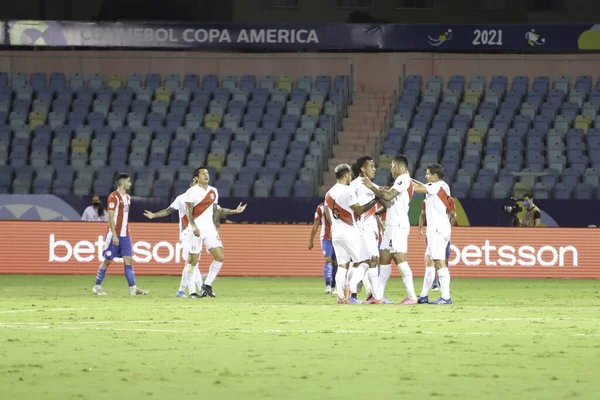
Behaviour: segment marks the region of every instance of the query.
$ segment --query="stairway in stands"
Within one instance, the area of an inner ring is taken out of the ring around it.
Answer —
[[[345,163],[352,164],[360,157],[366,155],[376,158],[375,151],[379,151],[376,147],[380,140],[380,135],[385,117],[388,111],[393,95],[392,91],[388,93],[354,92],[354,103],[349,107],[348,117],[344,119],[344,129],[339,134],[338,143],[333,146],[333,153],[328,162],[328,170],[324,172],[323,179],[319,194],[321,197],[335,184],[336,179],[333,171],[338,164]]]

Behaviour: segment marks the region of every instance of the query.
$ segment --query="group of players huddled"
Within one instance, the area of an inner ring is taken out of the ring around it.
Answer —
[[[422,183],[410,177],[407,156],[399,155],[393,159],[390,170],[394,182],[391,187],[381,187],[373,183],[376,169],[373,159],[367,156],[359,158],[354,165],[342,164],[335,168],[337,183],[326,193],[324,202],[317,207],[308,247],[312,249],[315,235],[320,226],[322,249],[325,258],[324,275],[327,293],[338,294],[338,304],[389,304],[394,303],[385,297],[385,290],[391,274],[391,260],[396,263],[406,290],[406,298],[397,304],[403,305],[424,304],[452,304],[450,293],[450,274],[446,264],[449,258],[451,230],[456,221],[456,209],[448,186],[443,180],[443,167],[438,163],[429,165],[425,176],[427,183]],[[414,193],[426,194],[419,225],[419,236],[422,237],[423,215],[427,221],[425,261],[426,265],[423,286],[420,296],[415,293],[412,271],[407,261],[408,241],[410,231],[409,208]],[[436,290],[438,284],[442,295],[437,301],[429,302],[429,289]],[[357,295],[363,285],[368,296],[364,302],[358,300]],[[437,269],[439,283],[435,282]]]
[[[240,203],[235,210],[222,208],[218,204],[218,190],[209,184],[210,178],[207,167],[200,167],[195,170],[188,190],[176,198],[170,206],[155,213],[145,210],[144,215],[150,219],[165,217],[177,210],[179,214],[179,240],[182,246],[185,265],[177,297],[186,297],[185,292],[187,286],[189,298],[216,297],[212,285],[222,267],[224,258],[223,247],[219,235],[221,218],[243,212],[247,206]],[[126,174],[119,174],[116,178],[117,189],[108,196],[108,230],[105,237],[105,246],[103,252],[104,261],[99,266],[93,293],[97,295],[107,295],[101,286],[108,267],[115,258],[122,258],[125,265],[124,269],[129,287],[130,296],[145,295],[149,292],[136,287],[132,261],[132,242],[129,233],[129,215],[131,198],[127,193],[131,186],[130,176]],[[214,258],[204,282],[198,267],[201,252],[204,245]]]

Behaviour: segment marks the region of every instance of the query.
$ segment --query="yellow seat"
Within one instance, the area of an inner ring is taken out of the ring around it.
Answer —
[[[30,124],[29,124],[32,130],[36,128],[37,126],[44,125],[46,121],[46,115],[45,113],[37,112],[31,112],[29,115],[29,120]]]
[[[212,122],[220,123],[222,119],[222,115],[209,113],[205,115],[204,120],[205,123]]]
[[[209,122],[205,122],[205,124],[204,126],[211,129],[213,133],[220,127],[220,124],[218,122],[210,121]]]
[[[392,161],[394,157],[391,155],[390,155],[385,154],[380,156],[378,168],[389,169],[391,166]]]
[[[158,87],[155,92],[155,98],[156,100],[160,100],[168,102],[170,102],[172,94],[172,90],[170,88],[164,87]]]
[[[314,101],[308,101],[306,104],[305,109],[305,113],[309,115],[313,115],[318,116],[321,114],[322,107],[322,103]]]
[[[479,106],[480,98],[476,96],[472,95],[466,95],[464,99],[464,102],[467,103],[471,103],[475,105],[477,107]]]
[[[582,129],[586,135],[591,123],[591,119],[586,116],[582,115],[578,115],[577,117],[576,115],[574,127],[577,129]]]
[[[465,96],[473,96],[479,99],[483,98],[482,97],[482,93],[476,90],[470,89],[466,91]]]
[[[482,142],[483,137],[484,138],[485,134],[483,130],[478,128],[470,128],[467,134],[467,141],[472,142]]]
[[[224,162],[225,160],[225,155],[221,153],[216,153],[210,152],[207,157],[207,161],[217,161]]]
[[[524,182],[516,182],[514,186],[514,196],[518,198],[522,197],[527,193],[531,191],[531,186],[528,184]]]
[[[86,152],[89,146],[89,142],[88,139],[80,138],[73,138],[71,142],[71,147],[72,149],[77,148],[82,148],[86,149]]]
[[[87,147],[77,146],[71,148],[71,153],[87,153],[88,151]]]
[[[207,162],[207,166],[215,168],[216,171],[219,172],[223,165],[223,162],[219,160],[212,160]]]
[[[122,86],[122,79],[120,75],[116,74],[111,74],[113,75],[110,75],[107,82],[107,86],[111,88],[115,91]]]

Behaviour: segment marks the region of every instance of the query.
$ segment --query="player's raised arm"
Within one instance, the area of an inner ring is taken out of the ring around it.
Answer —
[[[147,210],[144,211],[144,216],[148,218],[149,219],[160,218],[165,217],[171,214],[174,210],[172,207],[168,207],[155,213],[152,212]]]
[[[231,215],[239,214],[245,211],[247,204],[245,204],[239,203],[238,207],[235,209],[220,208],[219,211],[219,215],[223,217],[225,217]]]
[[[428,193],[427,186],[421,182],[415,179],[412,179],[414,191],[415,193],[426,194]]]
[[[451,226],[455,226],[457,223],[457,214],[454,200],[450,196],[448,215],[450,222]]]
[[[393,187],[387,190],[380,187],[375,186],[368,177],[363,177],[363,184],[373,192],[377,198],[386,201],[390,201],[394,199],[399,193],[399,191]]]

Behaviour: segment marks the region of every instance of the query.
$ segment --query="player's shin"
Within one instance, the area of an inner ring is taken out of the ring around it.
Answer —
[[[135,285],[135,274],[132,265],[125,265],[124,268],[125,277],[126,277],[129,287],[134,287]]]
[[[95,284],[99,286],[102,285],[103,280],[104,280],[107,269],[106,268],[102,268],[104,267],[104,263],[102,263],[98,268]]]
[[[188,285],[187,276],[187,271],[186,266],[187,268],[187,264],[185,265],[182,271],[181,284],[180,282],[179,292],[183,292]]]
[[[351,279],[349,283],[349,287],[351,294],[356,294],[357,292],[358,287],[358,283],[362,281],[366,273],[368,268],[368,264],[364,263],[360,263],[357,267],[353,268],[353,271]]]
[[[385,292],[386,287],[388,282],[391,275],[392,267],[391,269],[391,264],[386,264],[384,265],[380,265],[379,272],[379,292],[380,292],[376,298],[380,298],[383,299]]]
[[[369,268],[368,272],[367,273],[368,280],[370,281],[371,285],[372,292],[371,292],[376,301],[383,300],[383,293],[380,289],[379,272],[377,267],[373,267],[375,268]]]
[[[427,266],[425,270],[425,274],[424,276],[422,292],[421,291],[420,297],[424,297],[428,296],[428,293],[434,281],[436,272],[435,267],[431,266]]]
[[[336,279],[336,287],[338,295],[338,298],[344,298],[344,290],[346,282],[346,277],[348,270],[344,267],[338,266],[335,279]]]
[[[205,284],[209,286],[212,286],[212,284],[216,278],[223,264],[223,262],[214,260],[211,264],[209,270],[209,272],[206,279]]]
[[[409,266],[408,262],[404,261],[399,264],[398,268],[402,277],[402,280],[406,289],[407,298],[414,300],[418,299],[417,298],[414,287],[413,276],[411,268]]]
[[[202,275],[199,269],[199,263],[195,265],[194,271],[195,283],[198,290],[201,290],[203,284]]]
[[[331,286],[332,284],[332,276],[333,270],[332,263],[328,261],[325,261],[324,265],[323,274],[326,286]]]
[[[447,267],[443,267],[438,270],[438,273],[441,290],[441,296],[442,298],[447,300],[451,298],[450,295],[450,273],[448,268]]]
[[[196,266],[198,264],[194,265],[190,264],[189,261],[186,264],[185,272],[187,276],[188,288],[188,294],[192,295],[190,294],[196,293],[197,295],[196,289],[194,285],[190,285],[189,282],[194,282],[194,278]]]

